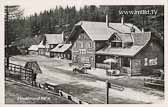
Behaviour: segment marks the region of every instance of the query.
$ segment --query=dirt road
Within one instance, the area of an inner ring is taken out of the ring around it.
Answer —
[[[58,69],[57,67],[59,67],[63,66],[69,62],[65,61],[61,61],[57,59],[44,57],[45,56],[17,56],[10,58],[13,63],[24,65],[26,61],[34,60],[38,61],[43,73],[38,75],[37,81],[42,83],[47,82],[51,82],[55,84],[57,84],[58,88],[70,94],[79,98],[80,99],[89,103],[96,104],[103,104],[105,101],[105,82],[104,82],[91,77],[93,76],[86,74],[75,74],[71,71]],[[113,104],[115,103],[117,104],[124,103],[134,103],[132,104],[141,103],[161,103],[164,99],[162,91],[161,93],[160,91],[161,95],[152,94],[148,92],[144,92],[135,90],[131,88],[125,88],[125,90],[121,92],[113,89],[110,89],[110,93],[109,102]]]

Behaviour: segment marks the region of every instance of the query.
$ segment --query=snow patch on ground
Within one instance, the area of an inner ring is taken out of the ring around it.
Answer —
[[[111,93],[108,95],[112,97],[117,96],[119,98],[124,98],[132,100],[145,102],[148,103],[162,103],[160,102],[164,99],[158,96],[153,95],[149,95],[149,94],[137,91],[130,88],[124,88],[124,91],[120,91],[113,89],[109,89],[109,93]],[[106,87],[106,83],[101,81],[91,82],[90,82],[86,81],[88,82],[82,81],[81,80],[80,84],[88,85],[94,87],[100,88],[104,90],[104,91],[101,92],[105,92]]]

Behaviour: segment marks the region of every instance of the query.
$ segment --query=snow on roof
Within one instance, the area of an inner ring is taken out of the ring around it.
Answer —
[[[133,33],[132,36],[134,40],[133,44],[134,45],[128,48],[113,48],[109,46],[106,48],[104,48],[96,52],[96,54],[100,54],[111,55],[128,56],[134,56],[145,47],[150,40],[151,38],[151,32],[146,32],[142,33]]]
[[[52,52],[64,52],[70,48],[71,46],[71,44],[59,44],[53,49],[49,51]]]
[[[117,35],[121,40],[123,42],[133,42],[132,38],[130,33],[125,34],[125,33],[120,34],[122,33],[117,33]]]
[[[58,44],[63,42],[63,35],[61,34],[45,34],[46,39],[46,43],[49,44]]]
[[[45,46],[43,44],[44,40],[43,42],[42,40],[38,46],[38,48],[45,48]]]
[[[96,52],[96,54],[100,54],[111,55],[126,56],[133,56],[143,48],[143,46],[133,46],[129,48],[111,48],[109,47],[103,50],[103,49],[100,50]]]
[[[107,26],[105,22],[97,22],[85,21],[81,21],[77,23],[76,26],[81,26],[89,36],[92,40],[108,40],[113,33],[131,33],[131,29],[132,27],[134,28],[136,33],[140,33],[141,31],[135,26],[133,24],[127,23],[121,24],[123,23],[109,23],[109,27]]]
[[[28,49],[28,50],[37,51],[38,49],[38,45],[31,45]]]
[[[145,32],[143,33],[132,33],[132,36],[134,40],[134,45],[138,45],[138,46],[146,44],[150,39],[151,37],[151,32]]]

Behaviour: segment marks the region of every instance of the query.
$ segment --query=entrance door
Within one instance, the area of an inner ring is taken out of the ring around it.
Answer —
[[[132,71],[133,75],[135,74],[139,74],[141,71],[141,60],[139,59],[133,59],[132,62],[132,69],[133,73]]]

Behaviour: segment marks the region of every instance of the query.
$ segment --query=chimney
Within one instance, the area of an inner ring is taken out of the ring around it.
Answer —
[[[62,37],[63,43],[65,41],[64,32],[63,30],[62,32]]]
[[[122,15],[121,20],[121,24],[124,24],[124,15]]]
[[[106,14],[106,24],[108,28],[109,26],[108,14]]]
[[[144,32],[144,28],[142,26],[141,32]]]

